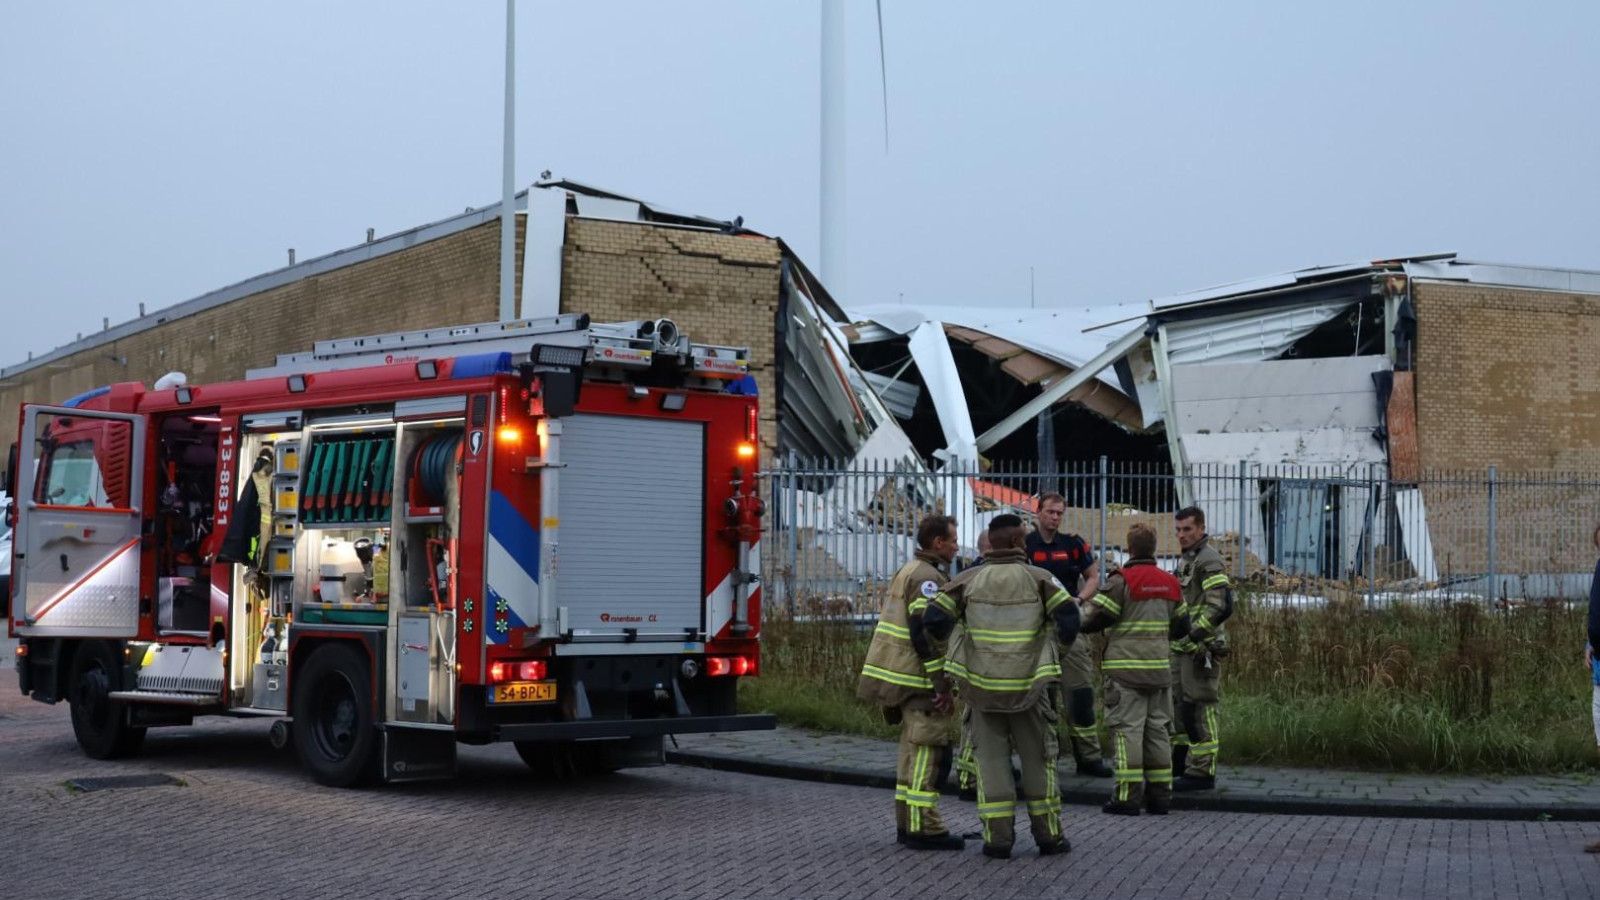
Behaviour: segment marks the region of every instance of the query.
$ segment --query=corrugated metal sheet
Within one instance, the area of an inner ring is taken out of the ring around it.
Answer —
[[[851,376],[853,381],[860,377],[873,389],[895,417],[901,419],[910,419],[914,414],[916,405],[921,396],[921,389],[915,384],[873,372],[863,372],[858,376],[853,370]],[[858,385],[858,390],[865,389]]]
[[[1231,363],[1269,360],[1277,358],[1298,340],[1348,308],[1349,304],[1308,304],[1274,310],[1256,310],[1168,324],[1168,356],[1174,365],[1202,363]]]

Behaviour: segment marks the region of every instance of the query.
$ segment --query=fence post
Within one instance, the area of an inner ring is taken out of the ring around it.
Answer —
[[[1103,582],[1106,569],[1105,559],[1108,548],[1107,523],[1107,504],[1109,499],[1108,482],[1108,459],[1107,455],[1101,455],[1099,461],[1098,495],[1099,515],[1099,552],[1097,558],[1100,562],[1101,577]]]
[[[1247,469],[1248,465],[1247,461],[1240,459],[1239,464],[1239,470],[1237,487],[1238,491],[1238,528],[1237,553],[1238,557],[1237,574],[1241,581],[1247,577],[1246,552],[1246,525],[1248,512],[1247,497]]]
[[[1368,462],[1368,492],[1366,509],[1367,561],[1368,588],[1366,606],[1371,609],[1375,601],[1376,585],[1376,538],[1378,489],[1375,474],[1375,464]]]
[[[784,566],[787,571],[785,598],[786,609],[791,619],[797,614],[796,585],[800,577],[798,507],[798,476],[799,460],[796,452],[791,450],[788,457],[787,488],[784,506],[785,522],[788,533],[788,545]]]
[[[1487,538],[1488,572],[1489,579],[1487,599],[1491,604],[1497,596],[1497,543],[1496,539],[1497,523],[1497,466],[1490,465],[1487,472],[1488,502],[1488,534]]]

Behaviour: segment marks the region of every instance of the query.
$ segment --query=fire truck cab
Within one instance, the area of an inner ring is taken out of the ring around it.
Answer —
[[[149,727],[186,725],[199,715],[272,716],[274,743],[290,744],[315,780],[334,786],[447,777],[455,772],[457,744],[511,741],[531,768],[559,774],[663,763],[664,734],[774,728],[772,716],[737,713],[737,678],[759,674],[759,498],[755,489],[757,407],[745,349],[694,344],[668,320],[605,325],[567,316],[321,342],[236,382],[205,385],[119,383],[56,405],[26,404],[5,477],[14,536],[9,622],[22,691],[43,702],[69,701],[76,740],[91,758],[136,753]]]

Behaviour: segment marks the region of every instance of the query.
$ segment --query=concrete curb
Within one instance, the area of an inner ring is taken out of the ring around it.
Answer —
[[[1514,804],[1435,802],[1288,797],[1232,797],[1222,792],[1210,791],[1175,795],[1173,809],[1268,814],[1478,820],[1600,822],[1600,804]],[[665,760],[670,764],[761,776],[844,785],[894,789],[894,774],[844,767],[773,761],[720,753],[668,749]],[[1110,797],[1110,780],[1092,790],[1075,786],[1063,787],[1062,796],[1065,803],[1099,806]],[[953,784],[947,784],[942,793],[955,796]]]

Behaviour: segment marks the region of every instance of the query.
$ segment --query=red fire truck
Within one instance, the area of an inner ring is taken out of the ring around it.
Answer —
[[[755,486],[757,408],[746,349],[693,344],[669,319],[607,326],[565,314],[545,319],[327,341],[236,382],[193,386],[115,384],[59,405],[25,404],[6,479],[15,531],[10,623],[22,691],[41,702],[69,701],[75,735],[86,755],[105,759],[138,751],[148,727],[191,724],[196,715],[273,716],[273,743],[291,743],[311,776],[330,786],[447,777],[455,772],[457,743],[512,742],[531,767],[560,773],[662,763],[664,734],[772,728],[772,716],[737,713],[736,681],[759,673],[759,500]]]

